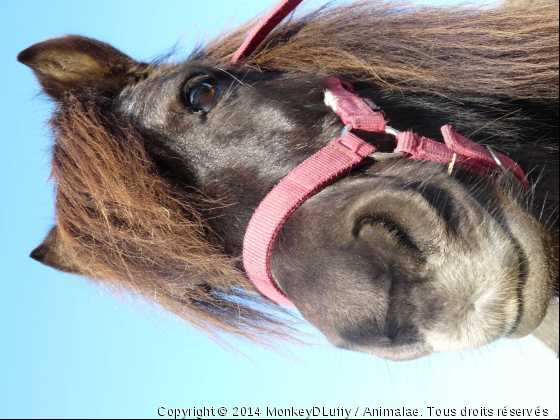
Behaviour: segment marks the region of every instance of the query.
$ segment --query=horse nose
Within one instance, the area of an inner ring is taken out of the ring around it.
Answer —
[[[368,245],[371,258],[381,262],[392,280],[390,291],[395,304],[399,304],[411,319],[417,319],[416,325],[422,325],[420,332],[435,351],[452,351],[476,348],[507,334],[515,325],[517,314],[517,281],[521,268],[515,245],[497,221],[474,200],[435,186],[426,186],[422,189],[410,184],[408,189],[391,190],[387,189],[362,200],[354,209],[352,234]]]

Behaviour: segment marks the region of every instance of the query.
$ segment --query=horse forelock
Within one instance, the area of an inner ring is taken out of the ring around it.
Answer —
[[[93,102],[83,101],[70,96],[54,113],[50,123],[55,139],[52,151],[52,177],[56,186],[55,209],[60,245],[82,274],[109,287],[113,292],[124,292],[159,306],[175,314],[216,338],[216,329],[265,343],[268,335],[289,334],[290,328],[285,318],[281,321],[271,313],[279,308],[256,295],[252,285],[236,266],[237,259],[225,256],[205,221],[200,210],[220,204],[194,191],[188,191],[161,176],[146,150],[144,140],[127,119]]]

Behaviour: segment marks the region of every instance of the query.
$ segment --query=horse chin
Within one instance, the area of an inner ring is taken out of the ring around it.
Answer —
[[[531,216],[509,208],[505,212],[506,216],[505,222],[512,237],[519,247],[519,260],[523,261],[518,282],[519,304],[519,311],[517,323],[508,336],[510,338],[520,338],[532,333],[542,323],[550,303],[558,273],[558,261],[553,254],[554,249],[549,233]]]
[[[416,343],[411,345],[402,345],[387,347],[367,347],[363,349],[359,348],[353,348],[353,350],[357,350],[385,359],[397,362],[400,361],[408,361],[417,359],[428,356],[434,353],[434,350],[428,345],[421,343]]]

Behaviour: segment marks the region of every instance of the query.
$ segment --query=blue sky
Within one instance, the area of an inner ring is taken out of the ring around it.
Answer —
[[[284,357],[260,348],[232,341],[238,352],[222,348],[182,323],[120,299],[78,277],[59,273],[28,258],[29,252],[41,242],[53,221],[52,186],[47,183],[49,136],[45,124],[52,105],[39,94],[38,85],[30,71],[16,61],[17,53],[32,44],[61,34],[76,33],[106,41],[137,59],[148,60],[171,49],[178,41],[178,55],[187,55],[194,42],[217,33],[222,27],[242,22],[273,3],[267,0],[239,0],[202,2],[129,0],[85,2],[59,0],[0,2],[0,57],[2,65],[0,114],[3,136],[0,157],[0,262],[3,291],[0,295],[0,417],[157,417],[158,407],[177,408],[224,406],[232,410],[234,406],[261,407],[335,408],[396,407],[418,408],[425,418],[429,415],[428,408],[544,408],[558,416],[558,360],[533,338],[499,342],[486,348],[466,353],[438,355],[412,362],[393,363],[370,356],[333,349],[317,333],[312,347],[290,347],[293,357]]]

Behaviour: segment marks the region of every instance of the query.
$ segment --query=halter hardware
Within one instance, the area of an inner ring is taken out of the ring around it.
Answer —
[[[405,153],[401,152],[375,152],[367,156],[372,159],[378,162],[384,162],[399,159],[405,156]],[[396,138],[398,136],[399,132],[395,129],[389,126],[386,126],[384,132],[395,137]],[[347,124],[343,129],[340,136],[343,136],[352,130],[352,124]],[[368,105],[372,106],[368,101]]]

